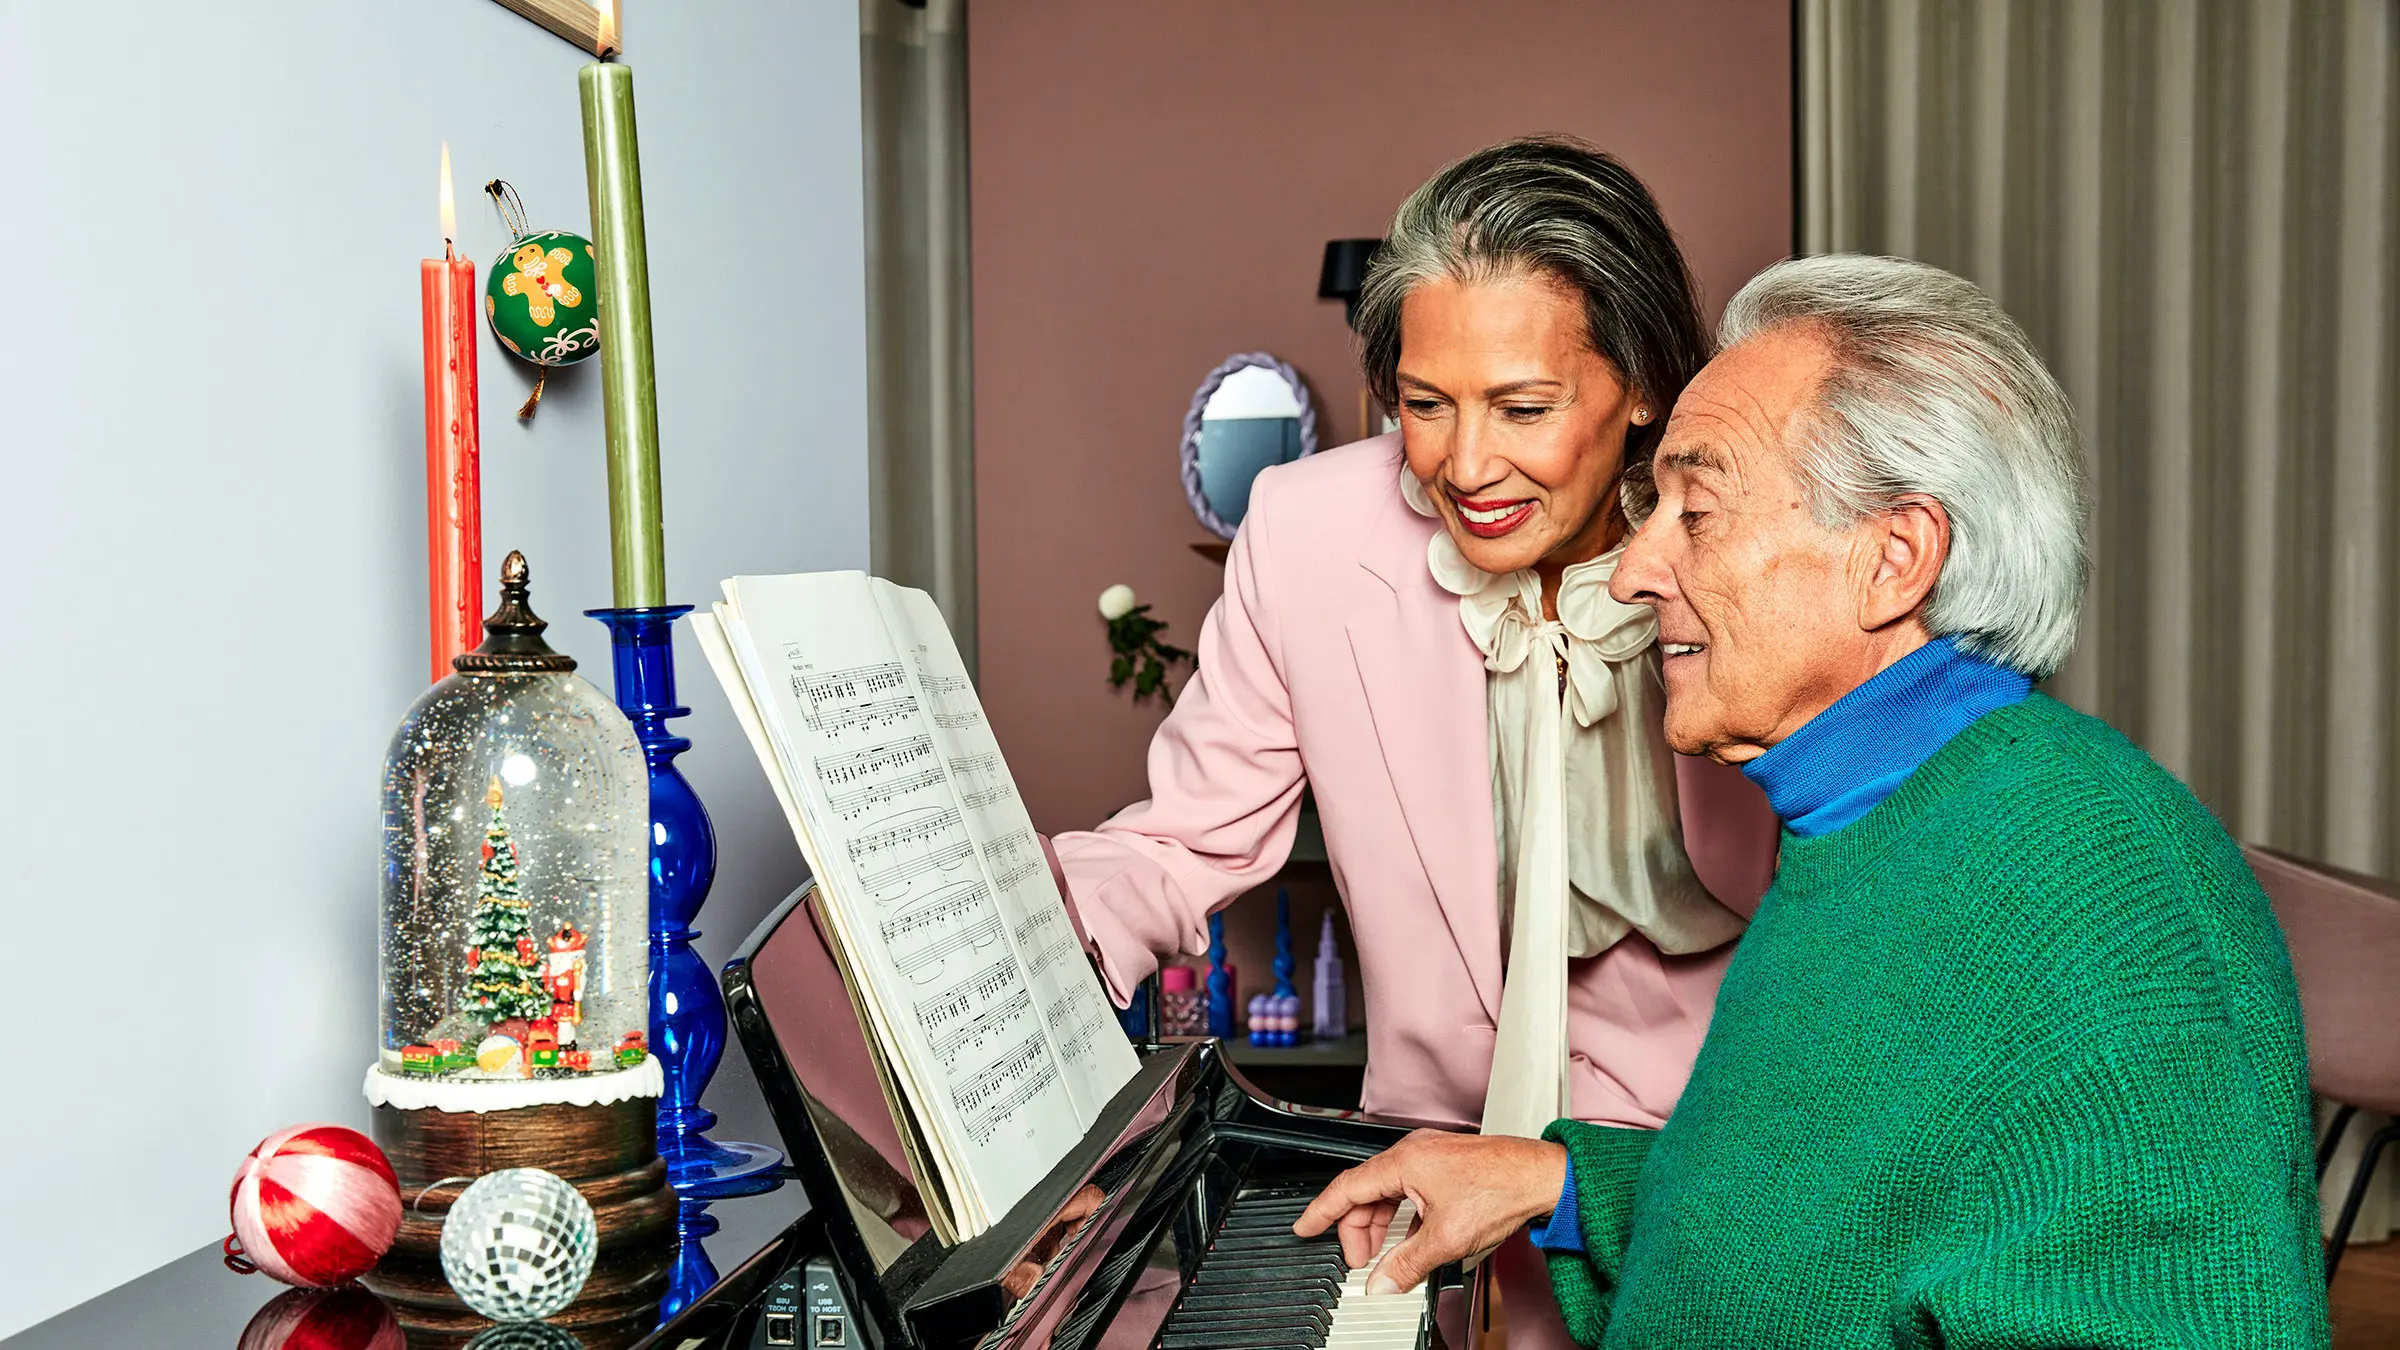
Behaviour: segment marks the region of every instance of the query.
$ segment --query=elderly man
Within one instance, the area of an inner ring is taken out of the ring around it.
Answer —
[[[1534,1221],[1570,1329],[1581,1343],[1613,1346],[2276,1347],[2327,1343],[2299,1012],[2287,956],[2265,900],[2225,832],[2170,774],[2105,725],[2031,691],[2071,650],[2085,569],[2080,463],[2067,402],[2016,326],[1968,282],[1919,263],[1842,255],[1780,264],[1754,279],[1728,307],[1724,351],[1682,395],[1656,459],[1657,502],[1615,571],[1614,595],[1657,609],[1673,747],[1736,765],[1763,787],[1786,826],[1779,872],[1729,970],[1689,1087],[1662,1131],[1554,1123],[1540,1141],[1421,1133],[1336,1180],[1296,1227],[1306,1235],[1338,1224],[1351,1261],[1363,1260],[1402,1194],[1425,1216],[1372,1282],[1399,1288]]]

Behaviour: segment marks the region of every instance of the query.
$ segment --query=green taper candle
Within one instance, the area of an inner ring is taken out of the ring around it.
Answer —
[[[632,78],[628,67],[603,60],[583,66],[579,78],[598,296],[597,304],[606,429],[614,604],[619,608],[659,606],[665,603],[657,418],[643,211]]]

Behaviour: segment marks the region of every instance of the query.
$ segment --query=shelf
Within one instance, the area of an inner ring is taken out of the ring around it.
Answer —
[[[1357,1031],[1334,1041],[1306,1041],[1291,1047],[1253,1046],[1243,1035],[1225,1041],[1223,1052],[1232,1063],[1247,1066],[1283,1067],[1363,1067],[1367,1061],[1367,1038],[1364,1031]]]

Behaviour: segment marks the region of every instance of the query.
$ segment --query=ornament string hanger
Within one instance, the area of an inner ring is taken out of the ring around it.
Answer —
[[[517,190],[505,180],[493,179],[486,183],[484,190],[493,200],[513,241],[531,232],[528,217]]]
[[[517,190],[505,180],[495,178],[486,183],[484,189],[493,201],[513,242],[531,233],[528,215]],[[529,397],[518,409],[516,415],[521,420],[530,421],[534,416],[546,386],[548,364],[536,363],[537,378]]]

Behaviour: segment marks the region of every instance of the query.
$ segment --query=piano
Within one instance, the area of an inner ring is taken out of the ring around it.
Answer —
[[[1141,1067],[1076,1148],[990,1231],[947,1247],[929,1229],[902,1141],[804,885],[762,922],[723,972],[730,1019],[770,1106],[809,1207],[803,1216],[642,1344],[662,1350],[1396,1350],[1450,1350],[1440,1324],[1472,1325],[1466,1280],[1450,1265],[1407,1295],[1367,1295],[1366,1269],[1347,1270],[1334,1234],[1302,1241],[1289,1228],[1304,1206],[1335,1173],[1396,1143],[1413,1123],[1273,1101],[1247,1083],[1210,1040],[1140,1043]],[[1404,1204],[1384,1247],[1400,1241],[1412,1217]]]

